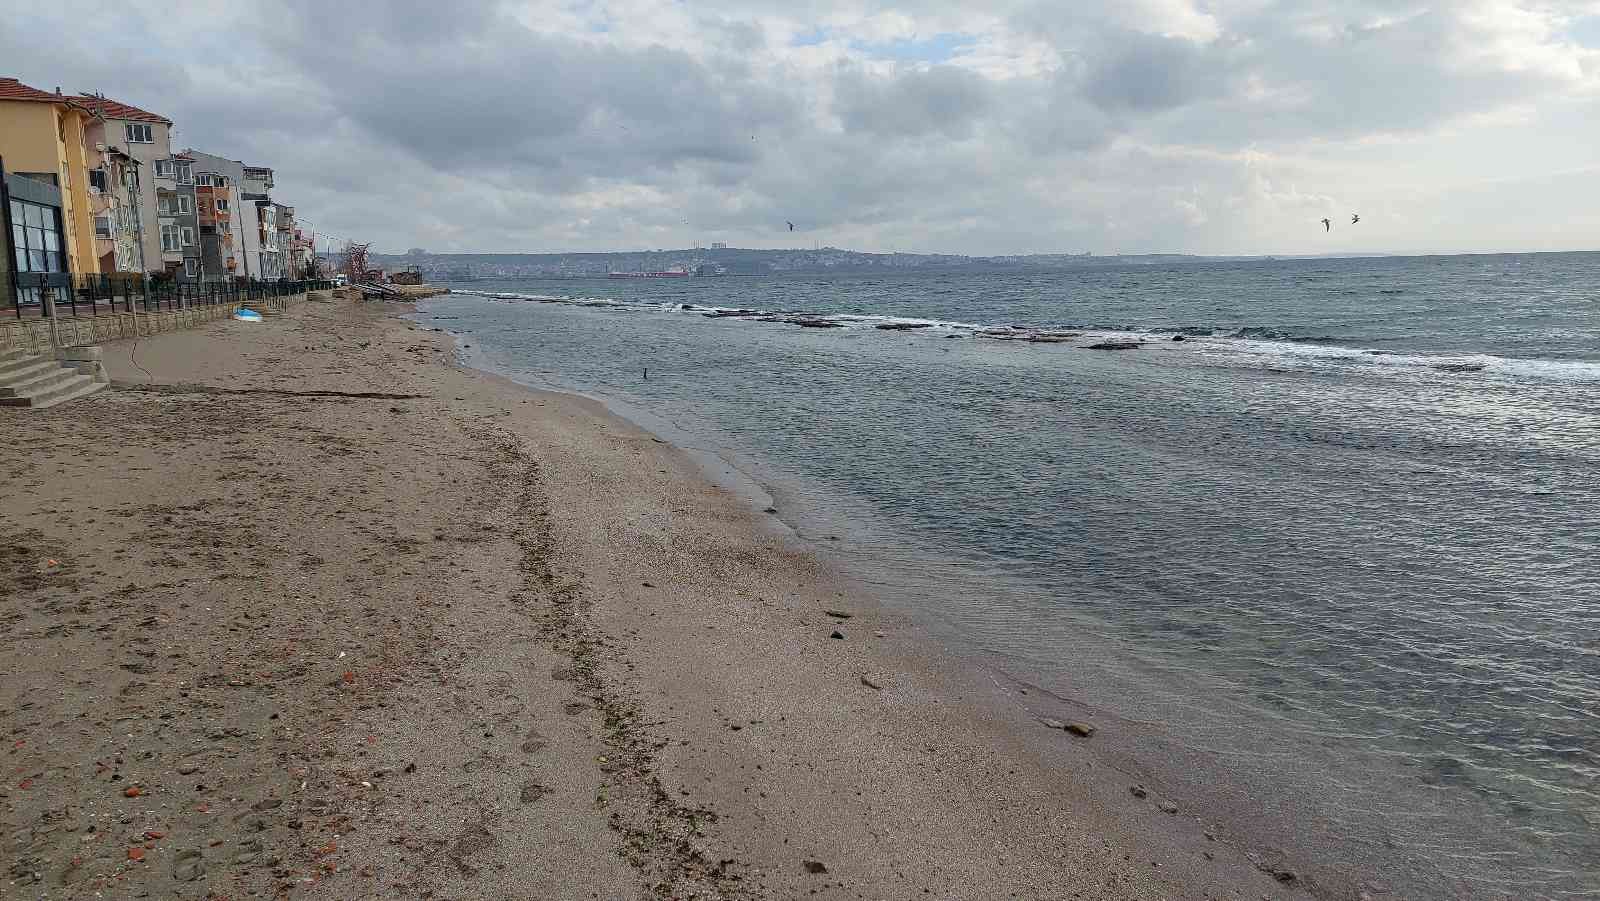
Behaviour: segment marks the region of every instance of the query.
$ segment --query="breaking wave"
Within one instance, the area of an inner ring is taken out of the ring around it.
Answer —
[[[1098,350],[1158,349],[1184,352],[1211,363],[1311,369],[1352,365],[1433,371],[1445,375],[1498,377],[1570,383],[1600,383],[1600,362],[1509,358],[1486,354],[1449,355],[1409,353],[1352,346],[1362,339],[1336,336],[1299,336],[1273,326],[1246,326],[1231,330],[1195,325],[1158,329],[1073,325],[1049,327],[1012,324],[992,324],[892,315],[727,307],[678,302],[654,302],[577,296],[481,291],[457,289],[453,293],[508,303],[542,303],[608,309],[625,313],[667,313],[823,330],[851,330],[1029,344],[1062,345]]]

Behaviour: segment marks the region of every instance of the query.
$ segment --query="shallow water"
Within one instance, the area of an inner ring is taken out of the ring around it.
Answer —
[[[1350,864],[1404,897],[1600,897],[1600,341],[1600,254],[1132,267],[1061,274],[466,283],[457,287],[500,297],[449,296],[426,305],[438,326],[461,334],[482,363],[527,381],[594,394],[647,409],[746,466],[780,498],[786,521],[835,545],[916,613],[996,658],[1017,677],[1132,722],[1160,722],[1235,787],[1192,776],[1192,792],[1230,802],[1289,794],[1294,808],[1274,815],[1308,822]],[[1083,346],[1102,341],[1142,341],[1138,349],[1096,352]]]

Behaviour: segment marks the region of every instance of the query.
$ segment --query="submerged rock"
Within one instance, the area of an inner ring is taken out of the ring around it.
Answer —
[[[895,331],[931,328],[933,323],[883,323],[875,326],[875,329]]]
[[[1142,348],[1142,342],[1132,341],[1103,341],[1089,345],[1085,345],[1086,349],[1105,350],[1130,350]]]

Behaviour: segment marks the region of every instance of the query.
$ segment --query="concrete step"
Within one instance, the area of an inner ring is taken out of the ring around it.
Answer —
[[[53,356],[32,356],[20,358],[15,361],[7,363],[0,363],[0,385],[9,384],[25,380],[39,372],[60,366],[58,362]]]
[[[0,397],[12,397],[36,394],[63,380],[79,375],[75,370],[67,368],[52,360],[51,365],[42,368],[23,379],[0,379]]]
[[[45,390],[35,394],[12,397],[0,396],[0,406],[28,407],[35,409],[44,409],[92,394],[106,387],[105,383],[96,381],[91,377],[69,373],[69,378],[52,384]]]
[[[106,383],[97,381],[89,376],[74,376],[72,387],[68,390],[58,392],[52,397],[45,399],[41,402],[37,400],[32,406],[35,410],[52,407],[94,394],[108,387]]]

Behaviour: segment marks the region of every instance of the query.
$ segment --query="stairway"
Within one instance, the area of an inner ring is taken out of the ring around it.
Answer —
[[[0,353],[0,406],[26,407],[40,409],[50,407],[94,393],[106,387],[106,383],[80,373],[76,367],[64,363],[51,355],[36,355],[18,351]]]

